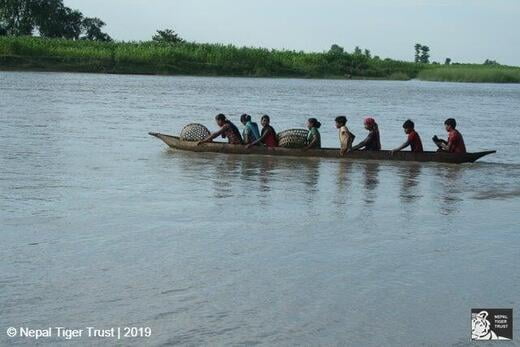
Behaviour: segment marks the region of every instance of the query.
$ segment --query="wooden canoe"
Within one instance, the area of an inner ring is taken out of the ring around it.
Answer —
[[[349,160],[356,160],[360,159],[422,162],[463,163],[469,163],[474,162],[482,157],[497,152],[495,151],[489,151],[459,154],[442,152],[429,152],[415,153],[407,151],[393,152],[385,150],[377,151],[354,151],[341,156],[338,148],[325,148],[310,150],[294,149],[277,147],[269,149],[262,146],[256,146],[248,148],[242,145],[232,145],[221,142],[214,142],[202,144],[198,146],[196,142],[181,141],[179,137],[157,133],[150,132],[149,135],[156,137],[166,143],[169,147],[181,150],[196,152],[207,152],[237,154],[248,154],[297,157],[334,158]]]

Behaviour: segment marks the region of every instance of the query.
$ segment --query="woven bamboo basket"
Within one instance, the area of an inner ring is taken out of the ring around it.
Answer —
[[[196,123],[193,123],[186,125],[182,130],[180,134],[180,139],[183,141],[199,141],[203,140],[209,136],[210,132],[204,125]]]
[[[304,148],[307,144],[307,140],[308,130],[304,129],[288,129],[278,133],[278,143],[280,147],[289,148]]]

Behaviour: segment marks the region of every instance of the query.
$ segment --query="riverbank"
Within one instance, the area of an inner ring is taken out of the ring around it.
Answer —
[[[237,47],[231,45],[184,43],[174,45],[151,42],[111,42],[77,41],[58,39],[46,39],[35,37],[0,37],[0,70],[60,71],[126,74],[182,75],[207,76],[275,77],[407,80],[415,78],[440,81],[515,83],[520,83],[520,68],[503,66],[469,65],[454,65],[424,64],[372,57],[365,55],[334,51],[318,53],[272,50],[259,48]]]

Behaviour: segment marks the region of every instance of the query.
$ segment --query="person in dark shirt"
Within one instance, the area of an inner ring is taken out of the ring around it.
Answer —
[[[198,142],[197,145],[203,144],[211,141],[219,136],[221,136],[228,139],[228,143],[238,145],[243,143],[241,135],[238,129],[231,121],[227,120],[224,114],[218,114],[215,118],[217,124],[220,128],[219,130],[213,133],[203,140]]]
[[[443,151],[451,153],[466,153],[466,149],[463,137],[461,133],[456,129],[457,124],[455,119],[449,118],[444,122],[445,128],[448,133],[448,142],[435,136],[433,138],[434,143],[439,147],[439,151]]]
[[[260,138],[252,143],[247,145],[247,149],[259,143],[263,143],[266,147],[271,148],[278,146],[278,142],[276,132],[274,128],[270,124],[270,118],[267,114],[261,117],[261,123],[263,127],[262,129]]]
[[[377,151],[381,150],[380,135],[377,123],[374,118],[369,117],[364,120],[364,124],[365,128],[370,132],[365,139],[361,142],[352,148],[351,151],[363,149],[369,151]]]
[[[394,152],[400,151],[409,146],[411,147],[411,152],[419,152],[417,153],[423,152],[423,147],[421,139],[419,135],[414,128],[414,122],[408,119],[404,122],[403,126],[405,134],[407,134],[407,141],[397,148],[391,151]]]

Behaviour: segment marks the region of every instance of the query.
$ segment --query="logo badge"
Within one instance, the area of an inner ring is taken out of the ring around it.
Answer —
[[[489,309],[483,308],[481,309],[472,309],[471,312],[471,340],[513,340],[513,309]]]

